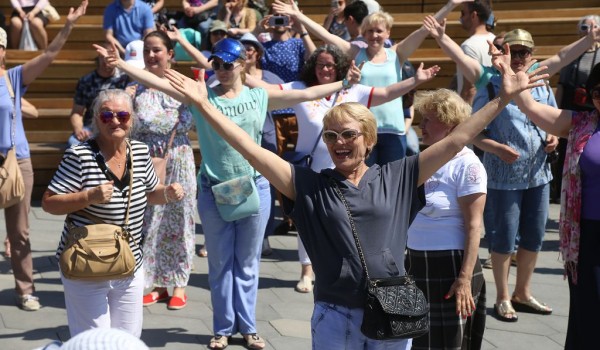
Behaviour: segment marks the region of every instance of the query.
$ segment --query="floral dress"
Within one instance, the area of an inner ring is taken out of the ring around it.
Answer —
[[[195,172],[195,165],[192,148],[187,134],[193,126],[192,116],[188,108],[178,101],[160,91],[138,85],[134,100],[135,119],[132,130],[132,139],[146,143],[149,147],[151,156],[165,156],[167,160],[166,177],[166,184],[177,182],[182,185],[185,195],[182,201],[161,205],[149,205],[145,212],[143,226],[145,240],[143,245],[146,287],[185,287],[189,280],[195,248],[195,229],[194,214],[196,210],[196,194],[197,186]],[[171,148],[167,149],[172,130],[176,126],[177,130]]]

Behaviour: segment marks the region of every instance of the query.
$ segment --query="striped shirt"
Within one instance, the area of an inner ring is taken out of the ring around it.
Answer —
[[[89,142],[85,142],[67,149],[55,174],[48,187],[49,190],[57,194],[75,193],[90,190],[109,181],[98,164]],[[143,242],[142,223],[147,201],[146,192],[152,192],[158,184],[158,179],[155,174],[147,146],[143,143],[131,140],[131,145],[133,156],[133,191],[131,197],[129,216],[129,231],[135,241],[130,240],[129,244],[134,254],[136,261],[136,270],[142,266],[142,247]],[[110,202],[90,205],[82,210],[97,217],[108,224],[124,226],[129,190],[128,180],[121,189],[115,184]],[[68,235],[68,222],[71,221],[76,227],[92,224],[88,219],[70,213],[66,218],[61,237],[55,256],[59,258],[66,244]]]

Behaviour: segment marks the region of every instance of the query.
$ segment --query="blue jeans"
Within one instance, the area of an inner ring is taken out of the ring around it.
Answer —
[[[523,190],[502,190],[488,189],[487,201],[492,203],[493,215],[484,221],[486,226],[491,225],[493,232],[490,238],[491,251],[500,254],[511,254],[515,249],[515,241],[518,234],[519,240],[519,247],[536,253],[541,249],[549,210],[549,184],[540,186]]]
[[[376,164],[382,166],[390,162],[404,158],[406,154],[407,142],[406,135],[401,135],[385,133],[377,133],[377,143],[374,147],[366,162],[369,166]]]
[[[360,330],[363,316],[363,309],[359,308],[348,308],[343,306],[321,302],[315,302],[313,313],[311,320],[312,344],[312,350],[319,350],[331,349],[340,350],[397,350],[410,349],[412,345],[412,339],[382,340],[375,340],[365,337]]]
[[[260,213],[232,222],[224,221],[218,212],[211,189],[212,184],[203,176],[198,199],[198,209],[205,237],[206,248],[210,253],[208,257],[209,271],[208,278],[211,294],[211,300],[213,308],[213,333],[228,336],[239,332],[243,334],[257,333],[255,311],[259,278],[259,267],[262,244],[265,228],[270,210],[270,195],[269,182],[262,176],[256,179],[256,185],[260,199]]]

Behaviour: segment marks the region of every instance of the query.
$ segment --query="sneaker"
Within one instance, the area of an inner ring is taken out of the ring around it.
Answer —
[[[26,294],[21,296],[17,296],[17,306],[19,306],[22,310],[29,311],[35,311],[40,310],[41,306],[39,302],[39,298],[34,296],[30,294]]]
[[[490,255],[484,262],[483,261],[482,267],[486,269],[492,269],[492,260]]]

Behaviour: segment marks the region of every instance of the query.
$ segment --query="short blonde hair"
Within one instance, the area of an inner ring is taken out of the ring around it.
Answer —
[[[455,92],[451,90],[443,88],[421,92],[417,94],[414,105],[414,109],[421,114],[428,112],[435,112],[439,121],[449,126],[455,126],[459,124],[470,116],[472,112],[471,106],[467,103]]]
[[[363,36],[367,29],[375,25],[380,24],[384,25],[388,31],[391,30],[394,21],[392,16],[388,12],[379,11],[371,14],[364,18],[363,22],[362,22],[360,31]]]
[[[375,117],[369,109],[363,105],[355,102],[347,102],[336,106],[329,110],[325,115],[323,119],[323,129],[327,130],[330,124],[336,122],[341,124],[341,123],[349,121],[356,121],[361,124],[361,128],[360,132],[362,133],[367,144],[371,144],[370,148],[377,143],[377,123]]]

